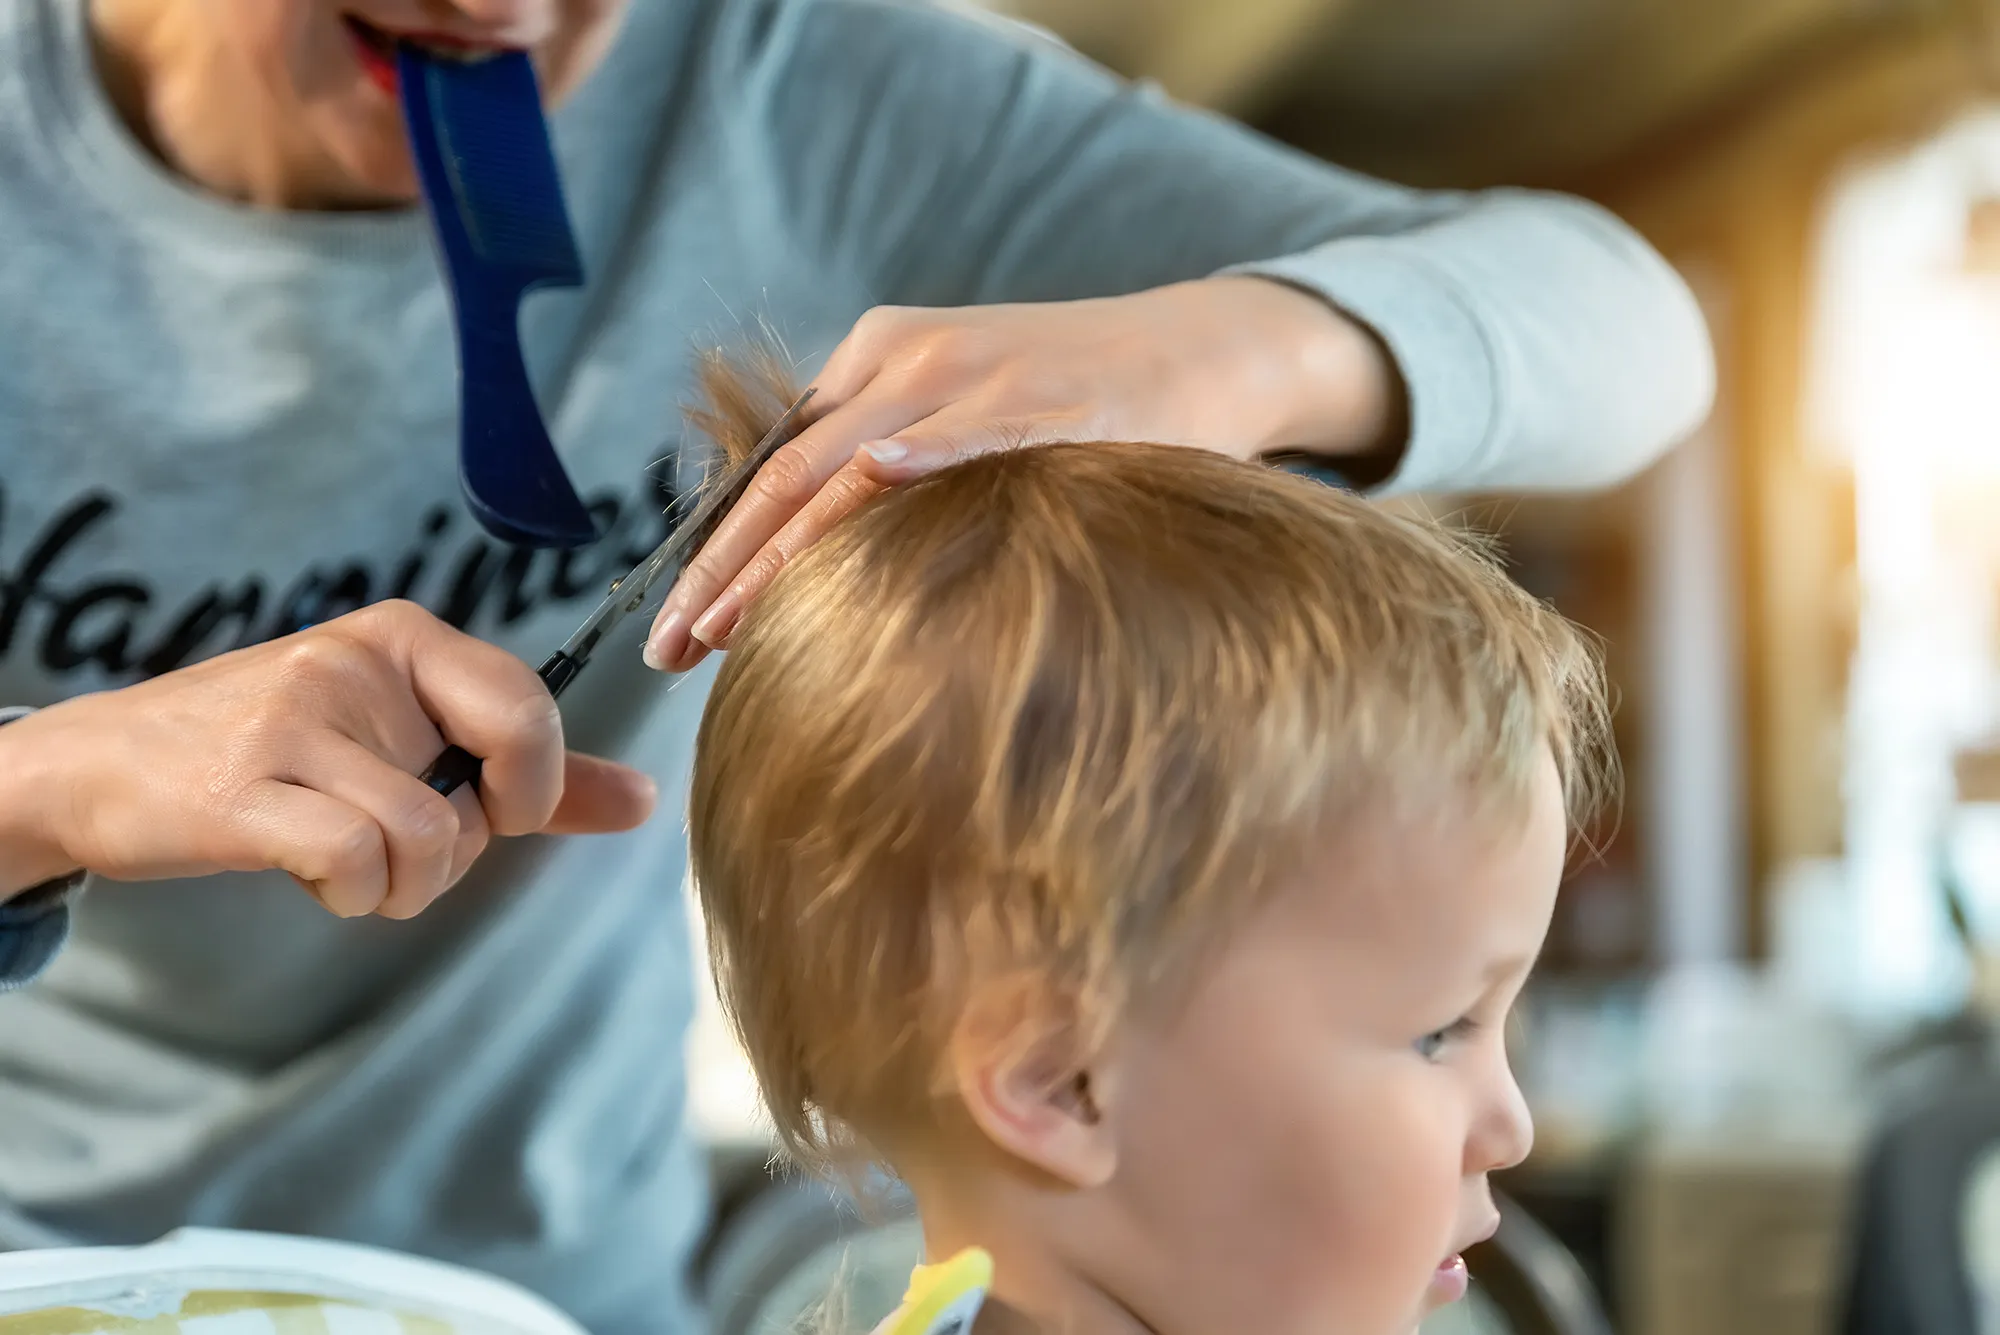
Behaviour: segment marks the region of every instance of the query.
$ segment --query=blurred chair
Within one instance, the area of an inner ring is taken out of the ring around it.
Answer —
[[[1882,1125],[1868,1151],[1858,1186],[1851,1235],[1848,1284],[1841,1326],[1843,1335],[1978,1335],[1994,1329],[2000,1310],[2000,1241],[1994,1226],[2000,1207],[2000,1070],[1963,1067]]]
[[[1974,986],[1965,1006],[1886,1053],[1878,1071],[1884,1078],[1902,1075],[1910,1090],[1877,1130],[1862,1164],[1851,1230],[1841,1335],[1987,1335],[2000,1329],[2000,1031],[2000,961],[1975,930],[1948,839],[1940,837],[1937,883],[1950,919],[1973,967]],[[1960,750],[1954,757],[1956,799],[1959,804],[2000,804],[2000,748]]]
[[[785,1335],[819,1329],[812,1316],[835,1294],[839,1307],[824,1329],[864,1333],[894,1309],[922,1250],[921,1232],[907,1196],[886,1184],[863,1208],[824,1184],[796,1179],[766,1179],[760,1189],[723,1191],[724,1206],[701,1273],[714,1335]],[[1426,1323],[1425,1335],[1610,1335],[1610,1327],[1575,1257],[1525,1213],[1502,1201],[1503,1225],[1494,1239],[1467,1257],[1475,1286],[1471,1301]]]

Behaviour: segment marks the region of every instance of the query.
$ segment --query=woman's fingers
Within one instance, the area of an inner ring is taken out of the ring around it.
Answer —
[[[711,649],[725,648],[743,610],[763,592],[786,564],[885,488],[900,485],[973,457],[1055,437],[1060,432],[1051,425],[986,420],[960,413],[938,413],[884,440],[863,445],[739,572],[691,627],[691,644],[680,669],[692,668]]]
[[[742,547],[766,525],[738,530],[738,546],[723,551],[710,544],[715,559],[684,595],[690,603],[708,596],[706,607],[670,624],[664,612],[655,633],[653,662],[674,671],[689,671],[712,650],[725,647],[744,609],[759,596],[787,563],[886,487],[901,485],[974,456],[1065,436],[1076,425],[1069,420],[999,420],[963,409],[931,414],[883,439],[863,443],[803,501],[787,495],[790,514],[754,553],[744,556]]]
[[[0,739],[0,781],[32,775],[31,783],[0,783],[19,828],[30,831],[29,865],[82,868],[125,882],[268,869],[287,871],[337,913],[410,916],[456,882],[494,833],[623,829],[645,818],[654,802],[650,781],[624,767],[569,756],[553,698],[528,666],[406,604],[376,605],[270,643],[239,650],[132,686],[77,697],[9,725]],[[484,759],[480,786],[443,799],[416,777],[449,739]],[[20,888],[0,866],[0,894]]]
[[[673,669],[685,672],[699,663],[710,650],[725,647],[744,608],[754,600],[792,558],[883,489],[850,460],[750,559],[690,627],[685,649]]]
[[[372,912],[397,919],[414,916],[449,888],[487,843],[489,832],[482,806],[469,796],[463,802],[437,794],[414,775],[346,737],[328,736],[303,753],[294,781],[359,811],[377,827],[387,871],[381,897],[376,903],[327,905],[337,911]]]
[[[664,670],[685,671],[707,652],[692,629],[784,530],[849,464],[860,445],[892,436],[953,401],[965,385],[977,382],[974,351],[948,313],[916,308],[878,307],[866,312],[836,349],[813,384],[813,421],[765,465],[752,485],[676,582],[657,616],[647,643],[646,661]],[[707,631],[734,620],[725,607],[706,622]],[[764,583],[775,569],[764,565],[756,573]]]
[[[511,836],[537,832],[548,824],[563,794],[565,751],[561,718],[555,701],[533,670],[514,655],[461,633],[412,607],[403,616],[394,645],[408,676],[410,694],[443,739],[482,759],[479,799],[493,834]],[[409,765],[413,770],[428,762],[428,756]]]
[[[657,616],[648,644],[648,660],[667,670],[686,670],[702,655],[692,629],[788,523],[809,505],[846,465],[862,442],[890,435],[917,420],[922,414],[888,397],[864,394],[821,416],[763,466],[744,495],[679,577]]]
[[[313,788],[266,778],[241,795],[239,833],[244,841],[240,850],[215,849],[219,865],[244,870],[271,868],[285,871],[336,916],[351,917],[371,913],[387,898],[390,888],[389,862],[381,828],[361,810]]]
[[[291,874],[331,911],[345,918],[373,913],[390,918],[415,917],[458,881],[491,839],[483,808],[467,789],[444,799],[413,776],[346,738],[329,736],[305,754],[293,781],[260,784],[249,822],[253,845],[242,860],[250,866],[276,866]],[[653,781],[627,766],[571,752],[566,759],[566,789],[546,833],[595,833],[632,828],[649,817],[657,799]]]
[[[1091,372],[1095,361],[1136,360],[1149,379],[1163,360],[1145,338],[1159,323],[1148,311],[1099,302],[986,308],[968,311],[878,307],[862,317],[815,381],[815,402],[823,414],[769,461],[666,598],[648,640],[646,659],[653,667],[683,672],[729,639],[742,612],[797,553],[878,492],[980,453],[1053,438],[1095,439],[1105,404],[1123,398],[1121,378]]]
[[[904,484],[975,457],[1057,439],[1074,439],[1077,424],[1067,419],[1028,420],[1020,419],[997,420],[960,413],[938,413],[886,440],[862,445],[854,461],[861,475],[885,488]]]

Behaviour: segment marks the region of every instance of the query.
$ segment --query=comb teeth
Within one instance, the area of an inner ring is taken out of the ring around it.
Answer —
[[[402,52],[404,73],[418,72],[466,238],[481,260],[531,272],[554,282],[581,283],[582,271],[541,106],[539,87],[528,55],[512,51],[474,62],[429,54],[406,45]]]

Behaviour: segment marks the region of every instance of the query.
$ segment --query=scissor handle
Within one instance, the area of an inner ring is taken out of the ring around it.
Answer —
[[[471,784],[476,789],[482,765],[481,759],[455,745],[445,748],[420,777],[422,782],[440,794],[448,796],[461,786]]]
[[[482,765],[482,760],[454,744],[440,753],[420,776],[420,781],[441,795],[449,796],[460,787],[470,784],[476,791]],[[580,660],[558,649],[536,673],[553,696],[558,698],[583,665]]]

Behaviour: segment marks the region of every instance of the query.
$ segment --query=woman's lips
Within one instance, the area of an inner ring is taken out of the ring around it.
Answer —
[[[508,48],[495,44],[481,44],[454,35],[429,31],[390,31],[376,27],[352,15],[343,17],[360,66],[371,82],[393,98],[398,91],[396,48],[399,42],[407,42],[471,59],[493,54]]]
[[[345,21],[357,60],[366,76],[387,95],[393,98],[398,94],[398,79],[393,39],[348,15]]]

